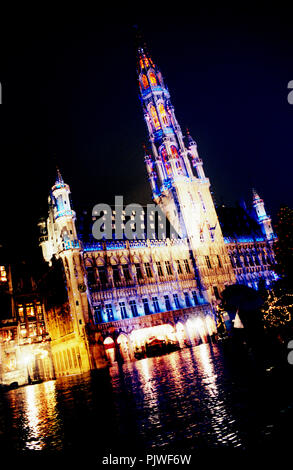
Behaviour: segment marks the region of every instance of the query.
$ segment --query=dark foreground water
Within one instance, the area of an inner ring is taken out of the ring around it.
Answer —
[[[186,453],[216,449],[259,449],[291,446],[293,419],[293,388],[292,384],[293,366],[286,367],[281,371],[262,371],[255,367],[253,360],[241,360],[222,351],[221,346],[204,344],[196,347],[175,352],[165,356],[147,359],[112,367],[109,374],[98,373],[94,376],[74,376],[3,392],[0,396],[0,437],[1,449],[10,452],[33,450],[64,452],[73,455],[93,456],[98,460],[105,455],[135,455],[141,453]]]

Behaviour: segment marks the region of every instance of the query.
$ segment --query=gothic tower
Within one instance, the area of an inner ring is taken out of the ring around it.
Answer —
[[[267,215],[265,207],[264,202],[257,193],[254,188],[252,191],[253,193],[253,211],[254,211],[253,215],[261,227],[263,233],[268,240],[272,240],[274,237],[274,233],[272,227],[271,218]]]
[[[145,45],[140,43],[137,52],[137,71],[141,102],[150,140],[151,154],[145,154],[145,160],[154,202],[160,206],[180,236],[188,239],[191,251],[194,258],[202,288],[207,291],[208,301],[214,301],[227,284],[235,283],[235,276],[228,255],[211,194],[209,180],[205,175],[202,161],[199,157],[196,144],[189,133],[184,137],[171,102],[170,94],[160,71],[153,61]]]
[[[57,170],[57,176],[56,181],[50,192],[49,201],[49,212],[47,220],[40,223],[42,234],[40,241],[40,245],[42,249],[44,259],[51,265],[53,256],[62,260],[66,279],[70,319],[70,325],[67,329],[68,334],[64,336],[64,334],[58,335],[55,330],[51,332],[53,356],[64,353],[67,355],[67,350],[74,350],[78,349],[78,355],[79,361],[78,368],[79,372],[85,372],[96,367],[93,363],[93,356],[91,352],[91,346],[89,343],[88,330],[91,323],[91,300],[88,290],[81,245],[77,234],[75,221],[76,215],[71,206],[69,185],[65,184],[59,170]]]

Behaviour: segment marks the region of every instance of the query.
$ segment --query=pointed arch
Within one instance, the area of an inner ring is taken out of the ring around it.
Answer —
[[[152,119],[154,126],[156,130],[160,129],[161,127],[157,112],[154,105],[152,103],[149,107],[149,109]]]
[[[148,88],[149,87],[149,83],[146,75],[144,74],[142,74],[141,77],[141,82],[144,89]]]
[[[177,148],[176,146],[172,145],[171,148],[172,157],[175,159],[175,164],[178,169],[182,171],[182,167],[181,164],[180,159]]]
[[[163,103],[161,101],[158,105],[158,109],[161,117],[162,123],[163,121],[164,126],[168,126],[168,119],[166,111]]]
[[[157,86],[157,79],[155,74],[152,70],[149,74],[149,76],[150,84],[154,86]]]
[[[103,258],[99,256],[99,257],[96,258],[96,265],[99,266],[104,266],[105,264],[105,262]]]
[[[165,169],[168,177],[170,177],[172,173],[171,166],[170,161],[169,163],[167,152],[165,146],[162,146],[161,149],[161,154]]]

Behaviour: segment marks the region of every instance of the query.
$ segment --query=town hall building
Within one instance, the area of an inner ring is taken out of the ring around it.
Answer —
[[[251,207],[241,206],[234,208],[215,206],[210,189],[210,182],[205,173],[203,162],[199,155],[196,143],[189,132],[184,136],[171,101],[170,94],[159,69],[154,63],[144,43],[137,48],[137,73],[141,103],[149,140],[149,149],[145,148],[144,158],[153,201],[178,236],[173,236],[166,232],[156,235],[160,220],[155,212],[148,217],[154,217],[154,233],[152,237],[140,233],[140,237],[95,239],[91,228],[101,214],[85,211],[77,216],[72,207],[69,188],[58,169],[56,181],[50,192],[48,217],[40,222],[41,237],[40,244],[45,261],[51,265],[57,260],[62,263],[68,296],[67,306],[49,310],[46,314],[56,376],[82,372],[107,366],[108,360],[132,360],[154,354],[161,349],[165,352],[211,340],[217,332],[216,314],[222,291],[229,285],[239,283],[257,289],[261,279],[269,287],[276,277],[274,270],[275,263],[273,246],[275,238],[270,218],[259,195],[253,190]],[[122,226],[130,215],[123,209],[120,215]],[[142,227],[144,227],[146,213],[142,215]],[[110,215],[115,219],[115,208]],[[59,327],[66,322],[67,328]]]

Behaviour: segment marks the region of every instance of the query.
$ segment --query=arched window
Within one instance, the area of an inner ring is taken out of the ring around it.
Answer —
[[[158,106],[162,121],[165,126],[169,125],[168,124],[168,120],[167,116],[163,103],[160,103]]]
[[[152,104],[150,107],[150,111],[154,125],[156,130],[160,129],[160,123],[158,117],[157,112],[154,106]]]
[[[171,146],[171,151],[172,155],[175,160],[176,167],[182,171],[181,162],[180,164],[179,155],[177,149],[175,146]]]
[[[164,146],[161,151],[162,159],[168,176],[172,175],[171,174],[171,166],[168,160],[167,153],[167,152]]]
[[[56,202],[57,204],[57,211],[63,211],[64,209],[63,199],[62,195],[59,195],[57,198]]]
[[[143,86],[145,89],[149,87],[149,85],[147,77],[144,73],[141,78],[141,79]]]
[[[156,86],[157,84],[157,80],[155,75],[154,72],[150,72],[149,77],[151,85]]]

